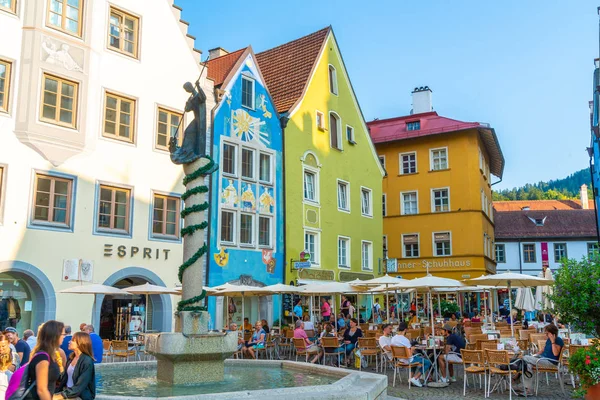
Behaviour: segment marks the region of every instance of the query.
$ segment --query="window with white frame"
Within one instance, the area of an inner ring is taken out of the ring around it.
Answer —
[[[349,192],[349,185],[347,182],[338,180],[338,209],[345,211],[350,211],[349,196],[348,198]]]
[[[341,142],[341,123],[340,119],[338,115],[330,111],[329,117],[330,137],[330,143],[331,147],[340,150],[342,149]]]
[[[254,79],[250,78],[246,76],[242,75],[242,99],[241,103],[243,107],[254,109],[254,91],[255,83]]]
[[[362,270],[371,271],[373,270],[373,261],[372,242],[366,241],[362,241],[361,258],[361,260]]]
[[[431,170],[441,170],[448,169],[448,165],[447,148],[441,148],[437,149],[430,149],[431,165]]]
[[[0,59],[0,112],[8,112],[8,104],[9,96],[11,81],[11,73],[12,63],[6,60]],[[3,0],[0,0],[0,8],[1,6]]]
[[[499,263],[506,263],[506,256],[505,245],[503,244],[496,244],[495,247],[496,262]]]
[[[105,185],[100,185],[99,190],[99,197],[97,213],[97,229],[103,231],[108,231],[116,233],[122,233],[126,234],[130,233],[131,194],[131,189],[116,187]]]
[[[449,190],[447,187],[442,189],[432,189],[432,212],[445,212],[450,211]]]
[[[259,216],[259,246],[261,247],[272,248],[272,228],[271,230],[272,222],[272,218],[264,216]]]
[[[16,13],[16,4],[17,0],[0,0],[0,10],[8,11],[8,12],[12,13]]]
[[[337,95],[338,93],[337,76],[335,67],[331,65],[329,65],[329,70],[328,68],[329,74],[329,84],[330,92],[333,94]]]
[[[401,169],[400,170],[401,174],[412,174],[417,172],[416,157],[416,153],[414,152],[410,152],[412,153],[408,153],[400,154],[401,165]]]
[[[435,256],[451,256],[451,232],[434,232],[433,234],[434,248],[434,252]]]
[[[234,175],[235,177],[237,170],[236,171],[237,159],[237,146],[232,144],[224,143],[223,145],[222,158],[223,160],[222,165],[222,169],[224,174]]]
[[[240,245],[245,246],[254,246],[254,215],[244,213],[240,213]]]
[[[242,178],[250,179],[254,179],[254,154],[255,154],[254,150],[242,147],[242,161],[241,172]]]
[[[418,214],[418,196],[416,191],[414,192],[405,192],[401,193],[401,215],[409,215]]]
[[[420,121],[411,121],[406,123],[407,129],[409,131],[421,130],[420,129]]]
[[[385,169],[385,155],[379,155],[379,160],[384,169]]]
[[[387,215],[387,209],[386,198],[386,194],[382,194],[382,215],[385,216]]]
[[[325,130],[325,126],[324,115],[322,112],[318,111],[316,111],[315,119],[316,121],[316,125],[319,130]]]
[[[350,268],[350,239],[346,237],[338,237],[338,268]]]
[[[587,248],[588,258],[597,258],[600,250],[598,243],[587,243]]]
[[[262,153],[261,151],[259,159],[259,181],[267,183],[272,183],[272,158],[270,154]]]
[[[228,244],[235,244],[235,217],[236,213],[232,211],[223,210],[221,211],[220,230],[221,231],[220,238],[220,242]]]
[[[304,199],[315,202],[317,201],[317,178],[316,173],[308,170],[304,170]]]
[[[32,222],[36,224],[51,225],[66,228],[71,227],[71,216],[73,185],[73,179],[59,177],[41,174],[35,174],[34,199],[32,210]],[[2,171],[0,168],[0,180],[2,177]]]
[[[536,255],[535,244],[523,244],[523,261],[526,263],[535,263],[536,261]]]
[[[563,259],[567,258],[567,244],[565,243],[554,243],[554,256],[555,262],[559,262]]]
[[[308,251],[311,255],[311,264],[319,264],[320,260],[319,247],[319,233],[310,231],[305,231],[304,238],[304,249]]]
[[[178,239],[180,232],[179,228],[180,216],[180,209],[181,199],[178,197],[159,194],[154,194],[153,199],[152,235],[154,237],[158,237],[174,239]]]
[[[370,189],[366,188],[361,188],[361,204],[362,214],[366,216],[372,216],[372,192]]]
[[[352,144],[356,144],[354,133],[354,128],[348,125],[346,125],[346,135],[348,142]]]
[[[404,234],[402,236],[403,258],[419,258],[419,234]]]

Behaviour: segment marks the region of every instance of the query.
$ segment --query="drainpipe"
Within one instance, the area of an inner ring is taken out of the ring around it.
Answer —
[[[596,235],[597,243],[599,243],[600,245],[600,232],[598,220],[598,215],[596,198],[597,199],[595,186],[594,185],[594,165],[592,164],[593,158],[593,148],[591,148],[589,163],[589,164],[591,179],[592,192],[594,196],[595,203],[594,208],[596,227]]]
[[[519,239],[518,244],[519,250],[518,248],[519,256],[519,268],[521,275],[522,273],[522,253],[521,242]]]
[[[286,192],[286,174],[283,172],[282,175],[282,190],[283,200],[282,205],[283,225],[282,223],[283,229],[282,235],[283,237],[283,251],[284,255],[283,276],[283,283],[285,284],[287,280],[287,274],[288,268],[285,264],[285,260],[287,260],[287,244],[286,237],[287,239],[286,228],[286,205],[287,201]],[[280,124],[282,131],[282,152],[281,150],[282,158],[282,172],[285,171],[285,130],[287,126],[289,119],[286,114],[280,117]],[[290,260],[290,262],[289,269],[292,265]],[[281,306],[283,307],[283,303]],[[291,269],[290,272],[291,275]]]

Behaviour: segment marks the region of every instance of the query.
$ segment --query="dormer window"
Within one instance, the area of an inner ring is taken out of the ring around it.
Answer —
[[[420,130],[420,121],[409,121],[411,122],[407,122],[406,126],[408,131],[413,131]]]
[[[547,217],[540,218],[536,218],[528,217],[536,226],[544,226],[545,222]]]

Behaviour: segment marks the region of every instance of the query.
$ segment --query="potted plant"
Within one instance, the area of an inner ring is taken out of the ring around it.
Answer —
[[[563,324],[571,324],[571,331],[583,333],[594,338],[600,339],[600,257],[596,254],[592,254],[589,258],[585,258],[580,261],[564,259],[559,268],[554,274],[555,281],[553,285],[553,293],[548,295],[549,299],[554,303],[551,310]],[[600,347],[600,343],[594,341],[592,346],[586,351],[581,350],[569,356],[569,367],[573,373],[579,376],[582,386],[577,392],[580,396],[587,392],[587,399],[600,399]]]
[[[569,369],[572,374],[579,376],[581,385],[573,394],[577,397],[585,396],[586,400],[596,399],[600,399],[600,345],[596,341],[587,349],[581,349],[569,356]]]

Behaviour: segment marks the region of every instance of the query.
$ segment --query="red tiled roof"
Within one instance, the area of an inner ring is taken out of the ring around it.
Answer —
[[[311,34],[276,47],[257,54],[257,58],[261,71],[278,112],[283,113],[290,110],[301,97],[309,79],[324,42],[331,28],[327,27]]]
[[[448,134],[469,129],[477,129],[487,151],[490,157],[490,170],[495,176],[502,177],[504,166],[504,157],[494,130],[487,125],[477,122],[465,122],[440,116],[435,111],[381,120],[375,120],[367,123],[372,140],[376,144],[391,142],[422,137],[435,135]],[[408,130],[407,123],[419,121],[420,129],[416,130]]]
[[[214,81],[214,85],[217,86],[221,85],[246,48],[241,49],[233,52],[207,61],[207,77]]]
[[[495,212],[494,216],[495,228],[495,238],[496,242],[503,240],[529,239],[544,238],[596,238],[596,229],[595,214],[594,210],[545,210],[543,211],[517,211]],[[539,219],[545,219],[543,226],[536,226],[535,222],[528,218]]]
[[[531,211],[542,210],[581,210],[582,208],[580,200],[531,200],[533,201],[525,200],[520,200],[516,201],[495,201],[493,204],[494,209],[499,212],[516,211],[520,211],[527,206]],[[589,209],[594,209],[595,204],[593,200],[588,200]]]

